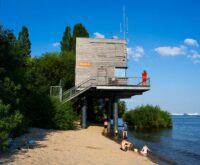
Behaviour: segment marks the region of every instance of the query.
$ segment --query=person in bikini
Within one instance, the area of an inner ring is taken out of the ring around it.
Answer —
[[[124,151],[131,150],[133,148],[133,144],[126,139],[123,139],[121,143],[121,148],[120,149]]]

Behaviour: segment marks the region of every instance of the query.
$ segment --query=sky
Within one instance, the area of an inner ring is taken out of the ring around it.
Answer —
[[[140,77],[143,70],[147,70],[149,76],[151,81],[151,90],[139,96],[135,96],[126,100],[128,108],[131,109],[139,105],[145,104],[158,105],[163,109],[173,113],[200,113],[200,19],[200,13],[199,11],[200,1],[196,0],[103,0],[100,1],[94,0],[17,0],[0,0],[0,24],[7,28],[12,29],[17,36],[23,25],[28,27],[30,39],[32,44],[31,46],[32,56],[40,56],[42,53],[60,51],[59,43],[62,37],[65,28],[68,24],[71,28],[77,23],[82,23],[88,31],[91,37],[102,38],[110,38],[115,37],[120,38],[124,37],[120,31],[120,24],[123,19],[123,4],[126,9],[126,14],[128,18],[128,33],[126,37],[127,41],[128,61],[127,77]]]

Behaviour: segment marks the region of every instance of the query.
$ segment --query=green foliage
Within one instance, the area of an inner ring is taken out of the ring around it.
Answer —
[[[32,58],[28,63],[28,67],[26,75],[27,83],[27,85],[29,85],[29,88],[35,88],[33,89],[47,94],[48,92],[49,94],[49,87],[52,85],[57,85],[62,77],[60,74],[62,70],[63,69],[61,60],[59,58],[59,54],[57,53],[45,53],[47,54],[43,54],[41,57],[37,58]],[[32,87],[30,87],[31,84]]]
[[[11,109],[11,105],[7,104],[3,104],[2,100],[0,100],[0,149],[5,149],[8,145],[8,137],[12,136],[12,133],[15,128],[22,122],[22,115],[17,111],[14,113],[12,113]]]
[[[15,77],[13,73],[17,71],[21,68],[23,64],[23,60],[21,58],[19,54],[19,51],[17,46],[17,42],[15,37],[12,31],[10,30],[4,29],[1,25],[0,28],[0,76],[3,77],[7,76],[8,77]]]
[[[45,128],[53,128],[52,117],[53,119],[53,112],[52,108],[51,101],[48,96],[41,93],[36,93],[29,91],[31,92],[29,96],[25,98],[24,97],[24,102],[25,108],[23,114],[24,112],[25,117],[28,121],[30,126],[34,127]]]
[[[28,98],[26,104],[29,104],[29,108],[28,106],[25,114],[26,116],[29,120],[31,126],[42,128],[46,128],[49,129],[49,128],[66,130],[75,128],[74,122],[77,118],[76,119],[76,115],[73,111],[73,108],[71,103],[66,103],[64,104],[60,102],[58,98],[50,97],[42,95],[36,94],[31,96],[33,97],[32,98]]]
[[[58,98],[51,97],[51,101],[53,108],[53,116],[52,120],[54,125],[54,128],[64,130],[74,129],[75,128],[75,124],[74,121],[77,120],[77,117],[73,110],[72,103],[68,102],[64,104],[60,102]]]
[[[71,104],[62,104],[57,99],[48,97],[50,86],[53,85],[58,85],[61,78],[63,82],[64,89],[74,86],[75,76],[75,41],[76,37],[88,37],[89,35],[83,24],[75,24],[73,32],[73,38],[69,27],[66,27],[61,44],[62,53],[46,53],[37,58],[31,58],[31,44],[29,37],[28,29],[24,26],[18,36],[18,41],[11,30],[8,30],[0,26],[0,100],[2,100],[0,103],[0,148],[4,148],[8,145],[7,140],[10,137],[16,136],[25,131],[29,125],[43,128],[72,129],[74,128],[74,120],[76,120],[76,116],[73,112]]]
[[[75,50],[76,48],[76,37],[87,37],[85,38],[89,37],[89,34],[84,26],[80,23],[76,24],[75,23],[73,30],[72,45],[72,50],[76,51]]]
[[[125,101],[119,101],[118,104],[118,117],[119,115],[120,119],[127,110],[127,109]]]
[[[37,93],[49,94],[49,92],[50,86],[54,85],[58,85],[60,80],[62,79],[63,81],[63,85],[64,89],[67,89],[73,86],[74,86],[75,78],[75,53],[73,52],[64,52],[60,53],[46,53],[41,56],[42,57],[29,59],[27,63],[27,70],[25,75],[26,79],[26,84],[27,90],[29,90],[33,91]]]
[[[136,129],[141,129],[158,128],[168,128],[172,127],[172,121],[170,113],[166,111],[161,110],[159,106],[155,106],[147,105],[146,106],[142,105],[142,106],[136,108],[125,113],[123,117],[126,122],[128,123],[129,127]]]
[[[61,46],[61,50],[62,52],[65,51],[71,51],[72,47],[71,42],[72,42],[71,31],[70,27],[68,25],[65,29],[65,31],[62,38],[62,41],[60,42]]]
[[[23,82],[24,66],[24,60],[21,55],[20,57],[19,51],[20,52],[16,39],[12,31],[5,29],[2,27],[0,27],[0,91],[1,109],[1,113],[0,117],[1,129],[0,134],[1,142],[1,148],[5,147],[7,143],[7,138],[11,136],[15,136],[22,130],[23,124],[24,119],[23,121],[22,113],[18,111],[22,108],[20,106],[22,87],[21,83]]]
[[[20,84],[16,85],[15,84],[9,77],[6,77],[1,80],[0,78],[0,99],[4,100],[5,103],[9,103],[16,106],[19,102],[18,93],[20,89]]]
[[[18,44],[20,52],[20,54],[23,55],[21,56],[25,58],[30,57],[31,49],[31,43],[29,39],[29,37],[28,30],[26,26],[24,26],[23,25],[22,30],[23,31],[19,32],[18,40]]]
[[[75,23],[73,30],[73,34],[71,34],[71,30],[69,26],[66,27],[64,32],[63,35],[61,43],[60,41],[61,46],[61,50],[62,52],[67,51],[65,52],[71,51],[75,51],[76,45],[76,37],[89,37],[89,34],[84,26],[80,23],[76,24]]]
[[[68,89],[74,86],[75,84],[75,52],[73,51],[69,51],[71,52],[62,52],[59,58],[62,63],[62,68],[60,74],[61,77],[63,81],[63,85],[64,89]]]

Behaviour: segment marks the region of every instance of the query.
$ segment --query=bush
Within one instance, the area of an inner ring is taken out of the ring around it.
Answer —
[[[53,108],[53,117],[52,119],[55,130],[56,129],[66,130],[75,129],[75,123],[74,123],[77,119],[78,118],[73,110],[72,103],[70,102],[68,102],[64,104],[60,102],[58,98],[52,97],[51,96],[51,100]]]
[[[123,118],[128,124],[130,128],[139,129],[159,128],[168,128],[172,127],[172,121],[170,113],[166,111],[161,110],[159,106],[155,106],[147,105],[146,106],[142,105],[143,106],[137,107],[133,110],[131,110],[125,113],[123,117]]]
[[[5,149],[8,145],[8,138],[11,137],[13,132],[22,121],[22,116],[17,110],[15,113],[11,113],[11,109],[10,111],[11,106],[9,104],[5,105],[0,99],[0,149]]]
[[[25,116],[29,122],[29,126],[34,127],[44,128],[49,129],[54,127],[52,120],[53,116],[53,110],[51,101],[49,97],[43,94],[37,93],[31,93],[31,90],[30,92],[30,96],[24,97],[24,108],[23,113],[24,111]]]
[[[28,109],[25,111],[26,115],[26,116],[29,120],[29,125],[33,127],[36,127],[48,129],[58,129],[65,130],[74,129],[75,127],[74,121],[77,119],[76,115],[73,111],[72,103],[68,102],[64,104],[60,102],[58,98],[46,96],[46,95],[39,94],[35,94],[28,98],[27,99],[26,105],[30,105],[29,106],[25,108]]]

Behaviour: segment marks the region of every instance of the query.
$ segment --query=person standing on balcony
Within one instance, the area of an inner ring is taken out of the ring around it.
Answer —
[[[142,84],[143,86],[147,85],[147,71],[145,69],[142,74]]]

